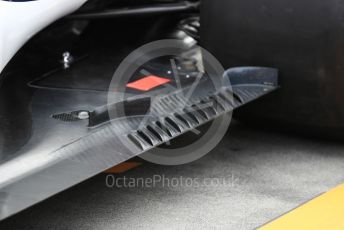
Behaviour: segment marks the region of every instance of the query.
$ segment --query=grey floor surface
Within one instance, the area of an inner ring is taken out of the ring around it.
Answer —
[[[107,187],[105,182],[106,174],[101,174],[95,177],[0,223],[0,230],[32,229],[36,230],[43,229],[106,229],[236,229],[253,229],[322,193],[344,182],[344,145],[337,142],[322,141],[254,129],[235,123],[219,146],[202,159],[187,165],[171,167],[155,165],[146,163],[142,166],[117,176],[119,178],[156,178],[164,176],[165,185],[158,183],[154,186],[144,187],[140,184],[134,188]]]

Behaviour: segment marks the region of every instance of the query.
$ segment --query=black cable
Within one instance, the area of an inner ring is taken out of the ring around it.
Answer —
[[[138,7],[132,8],[116,9],[93,12],[68,15],[67,19],[92,19],[113,18],[127,16],[137,16],[144,15],[159,14],[166,13],[189,12],[195,12],[199,10],[200,2],[194,2],[184,1],[186,2],[177,3],[159,4],[155,5]]]

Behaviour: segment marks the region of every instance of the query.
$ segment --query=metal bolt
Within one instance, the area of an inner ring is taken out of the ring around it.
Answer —
[[[78,117],[80,120],[84,120],[89,118],[89,112],[87,111],[82,111],[78,113]]]
[[[63,64],[65,69],[69,68],[71,63],[73,60],[73,58],[70,52],[66,51],[68,52],[64,52],[62,55],[63,58],[62,61]]]

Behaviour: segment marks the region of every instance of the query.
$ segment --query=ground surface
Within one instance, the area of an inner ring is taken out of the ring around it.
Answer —
[[[235,123],[219,146],[205,157],[191,164],[173,167],[154,165],[147,163],[123,174],[117,175],[117,178],[152,178],[165,176],[165,187],[161,183],[145,188],[139,185],[134,188],[108,188],[105,182],[106,174],[102,174],[33,207],[0,223],[0,229],[65,229],[208,229],[252,229],[259,226],[318,195],[344,182],[344,146],[339,143],[309,139],[271,132],[261,131]],[[174,183],[184,184],[178,186],[172,185],[172,178],[178,178]],[[216,178],[211,181],[205,178]]]

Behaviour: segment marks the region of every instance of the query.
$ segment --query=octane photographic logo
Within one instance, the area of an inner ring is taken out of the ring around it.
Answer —
[[[145,101],[144,99],[149,98],[149,104],[148,109],[143,109],[146,105],[137,104],[135,120],[139,120],[134,129],[128,126],[126,130],[131,130],[145,139],[150,136],[136,130],[149,130],[152,124],[158,125],[160,130],[171,137],[167,139],[159,137],[163,143],[154,144],[139,156],[145,160],[153,163],[165,165],[177,165],[190,163],[204,156],[217,146],[227,132],[232,116],[231,110],[214,116],[210,119],[200,122],[195,119],[194,112],[200,114],[202,110],[210,109],[219,106],[214,101],[203,99],[212,97],[212,95],[226,88],[228,93],[231,94],[229,98],[233,99],[231,87],[228,77],[224,77],[224,69],[217,59],[206,50],[194,44],[191,46],[183,40],[160,40],[145,45],[134,51],[122,61],[113,76],[108,93],[108,105],[112,105],[122,101]],[[193,124],[188,123],[187,129],[179,131],[177,138],[170,129],[178,129],[169,117],[173,117],[181,122],[187,123],[185,116],[191,121],[195,120]],[[115,110],[109,108],[109,115],[112,122],[120,117],[129,117],[128,110],[123,103],[123,108]],[[134,152],[138,150],[131,145],[126,143],[128,150]],[[197,105],[198,110],[191,110],[198,102],[202,104]],[[158,133],[152,130],[153,135]]]

